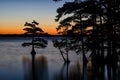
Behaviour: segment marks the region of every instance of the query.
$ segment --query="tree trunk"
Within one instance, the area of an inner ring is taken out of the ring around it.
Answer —
[[[63,53],[59,47],[59,50],[64,61],[65,63],[66,61],[66,60],[63,54]]]
[[[37,55],[36,54],[34,47],[34,35],[32,38],[32,48],[31,55],[33,56]]]

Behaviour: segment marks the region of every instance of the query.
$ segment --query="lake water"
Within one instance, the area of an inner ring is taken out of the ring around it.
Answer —
[[[85,79],[83,80],[109,80],[108,76],[107,76],[108,74],[106,69],[102,72],[105,74],[101,75],[95,75],[95,74],[91,72],[91,69],[90,62],[88,63],[87,70],[83,69],[85,70],[84,75],[84,77],[83,77],[82,73],[83,75],[82,61],[81,63],[82,57],[83,56],[77,54],[73,52],[70,52],[69,55],[70,61],[71,61],[69,65],[65,64],[62,58],[58,49],[53,47],[52,40],[54,38],[46,38],[48,41],[48,46],[44,49],[35,49],[37,54],[36,53],[35,59],[35,63],[34,67],[35,69],[33,74],[33,69],[32,60],[30,52],[31,52],[31,47],[23,47],[20,45],[24,42],[29,42],[30,40],[30,38],[19,37],[13,38],[8,37],[6,38],[0,38],[0,80],[81,80]],[[114,79],[119,80],[120,78],[120,66],[118,66],[117,71],[114,73],[117,75],[113,75],[111,78],[111,80]],[[102,76],[102,79],[99,77]],[[33,75],[34,75],[34,79],[33,79]],[[112,78],[115,77],[117,78]],[[107,67],[103,67],[105,68]]]

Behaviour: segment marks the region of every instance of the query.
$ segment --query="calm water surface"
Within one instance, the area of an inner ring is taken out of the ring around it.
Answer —
[[[22,47],[21,44],[26,41],[27,42],[31,41],[28,39],[30,38],[0,38],[0,80],[31,80],[32,72],[32,61],[30,51],[31,53],[31,47]],[[60,54],[58,49],[53,47],[53,45],[51,39],[48,39],[48,47],[44,49],[36,49],[37,55],[36,53],[35,66],[35,72],[38,78],[36,79],[39,80],[56,80],[56,79],[61,73],[61,69],[65,66],[62,58]],[[71,52],[70,58],[71,56],[71,61],[74,61],[70,63],[73,64],[77,61],[79,57],[75,54],[72,54]]]
[[[64,63],[62,58],[60,54],[58,49],[53,47],[52,40],[51,38],[47,38],[48,42],[48,47],[44,49],[36,49],[37,54],[36,54],[34,63],[35,62],[34,68],[33,70],[32,60],[30,52],[31,52],[31,47],[22,47],[21,44],[26,41],[30,42],[29,38],[0,38],[0,80],[82,80],[83,78],[82,73],[83,69],[81,63],[82,57],[77,55],[73,52],[70,52],[69,56],[71,61],[69,65],[65,64]],[[99,76],[95,77],[91,76],[94,74],[92,73],[91,72],[91,65],[90,67],[88,62],[87,71],[88,72],[84,72],[84,80],[101,80],[101,79],[97,77],[101,77]],[[119,80],[120,78],[120,68],[117,68],[117,72],[115,78],[116,76],[116,80]],[[108,77],[106,77],[108,74],[105,69],[103,72],[104,73],[103,80],[109,80]],[[86,69],[84,69],[85,71],[86,71]],[[95,74],[94,76],[96,76]]]

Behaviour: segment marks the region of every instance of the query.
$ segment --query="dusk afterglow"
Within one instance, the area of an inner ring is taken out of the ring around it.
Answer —
[[[56,29],[58,22],[57,24],[54,20],[56,15],[56,9],[61,6],[63,5],[64,1],[59,2],[55,2],[52,0],[0,0],[0,34],[22,34],[23,32],[24,24],[26,21],[30,22],[34,20],[36,20],[39,24],[38,26],[40,27],[46,32],[50,34],[56,34],[57,32],[56,33]]]

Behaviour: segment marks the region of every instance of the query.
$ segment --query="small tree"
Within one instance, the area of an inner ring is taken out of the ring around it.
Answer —
[[[36,53],[34,48],[43,48],[47,47],[47,43],[48,45],[47,41],[39,37],[35,37],[36,35],[40,35],[45,32],[40,28],[36,26],[40,24],[34,20],[32,21],[34,22],[30,23],[27,22],[23,25],[25,26],[29,26],[25,28],[22,30],[27,31],[23,34],[27,34],[32,36],[32,41],[30,42],[25,42],[21,45],[25,47],[28,46],[32,46],[32,50],[31,53],[33,57]]]

